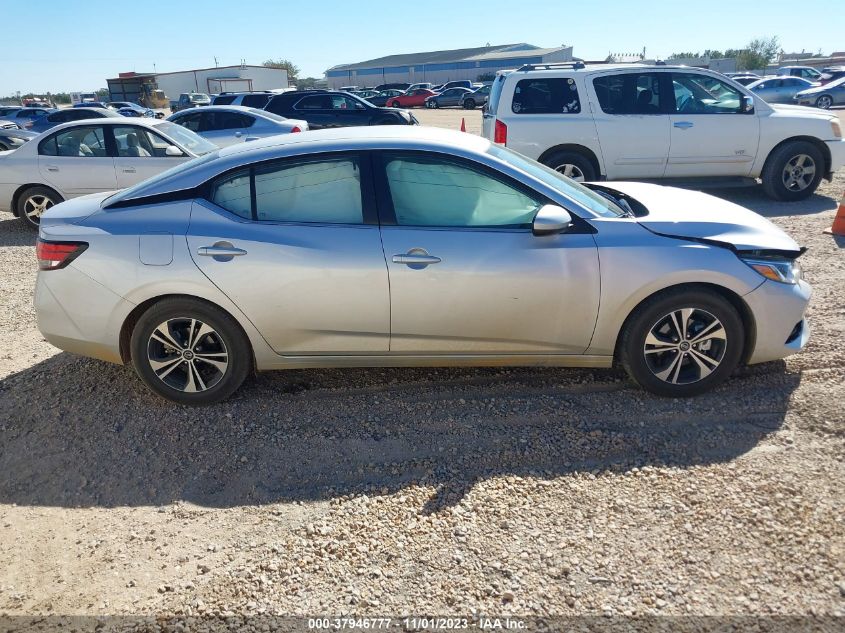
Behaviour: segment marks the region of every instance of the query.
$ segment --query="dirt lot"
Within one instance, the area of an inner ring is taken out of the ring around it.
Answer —
[[[60,353],[42,340],[33,323],[34,237],[9,215],[0,221],[0,614],[404,614],[626,614],[845,615],[845,350],[845,240],[823,234],[845,189],[845,170],[810,199],[798,204],[774,204],[755,189],[715,192],[767,216],[810,249],[802,262],[815,291],[810,313],[813,338],[803,355],[745,370],[714,393],[685,401],[656,398],[632,387],[620,371],[543,369],[364,369],[293,371],[258,376],[225,404],[197,411],[169,404],[145,391],[130,369]],[[417,111],[421,121],[457,129],[465,116],[469,132],[480,128],[480,112]]]

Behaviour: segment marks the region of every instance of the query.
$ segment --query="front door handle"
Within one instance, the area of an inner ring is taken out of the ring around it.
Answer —
[[[394,263],[407,265],[414,269],[419,269],[424,268],[429,265],[441,262],[441,258],[430,255],[424,249],[418,248],[413,248],[406,253],[393,255],[392,262]]]
[[[54,172],[59,172],[59,168],[57,166],[49,165],[47,166],[46,167],[47,171]]]
[[[122,168],[123,173],[136,173],[136,169],[131,167],[124,167],[126,168]]]
[[[695,125],[691,122],[687,121],[679,121],[674,123],[674,127],[676,128],[683,129],[688,129],[693,127]]]
[[[233,246],[231,243],[225,242],[218,242],[211,246],[202,246],[198,248],[197,252],[199,256],[208,256],[216,258],[220,258],[224,260],[228,260],[234,257],[246,255],[247,251]]]

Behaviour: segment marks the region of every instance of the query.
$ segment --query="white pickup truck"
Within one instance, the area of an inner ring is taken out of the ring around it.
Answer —
[[[845,162],[845,146],[839,119],[830,112],[801,106],[768,104],[739,84],[714,71],[678,66],[635,64],[588,64],[578,63],[526,66],[514,71],[501,71],[494,82],[483,122],[483,135],[578,180],[657,179],[701,185],[754,184],[759,178],[767,195],[778,200],[801,200],[812,194],[823,177],[829,179]]]

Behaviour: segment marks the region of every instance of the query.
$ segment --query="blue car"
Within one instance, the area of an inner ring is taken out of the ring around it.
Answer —
[[[136,103],[130,102],[125,102],[113,101],[107,103],[106,106],[116,110],[125,116],[132,116],[154,118],[155,114],[154,110],[142,106]],[[123,110],[130,110],[136,113],[120,112]]]
[[[116,111],[109,109],[90,107],[75,107],[57,110],[47,115],[35,120],[26,128],[31,131],[41,133],[57,125],[71,121],[87,119],[122,117]]]

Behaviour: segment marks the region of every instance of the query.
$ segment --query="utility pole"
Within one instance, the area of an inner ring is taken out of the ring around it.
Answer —
[[[214,57],[215,67],[219,67],[218,59],[215,55]]]

